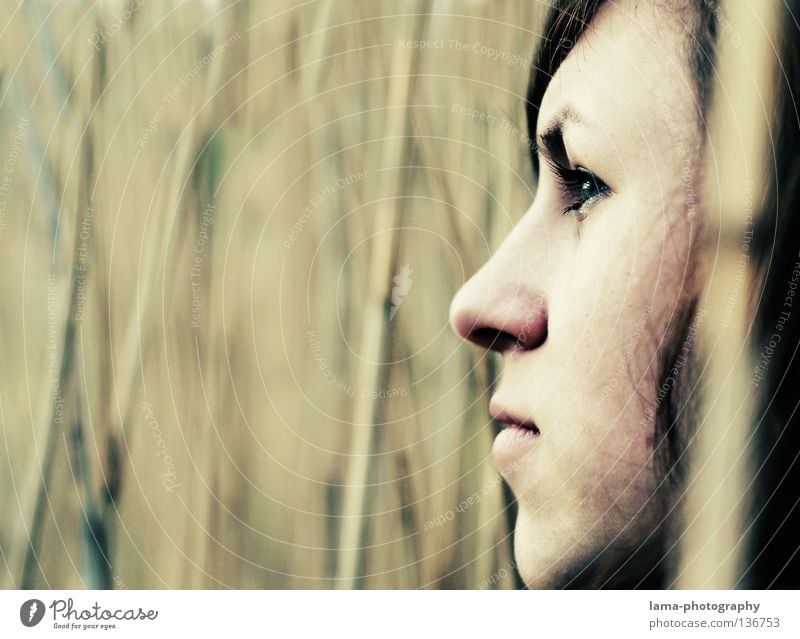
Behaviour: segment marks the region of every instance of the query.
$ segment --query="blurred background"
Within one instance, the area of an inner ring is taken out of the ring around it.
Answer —
[[[5,364],[0,371],[0,510],[0,587],[33,588],[326,588],[515,587],[507,497],[488,457],[493,434],[486,413],[493,363],[457,340],[447,325],[450,297],[487,257],[531,202],[533,186],[523,100],[546,2],[357,1],[109,0],[99,1],[9,0],[0,4],[0,246],[4,252],[0,333]]]
[[[6,0],[0,4],[0,245],[4,258],[0,289],[0,431],[0,588],[519,588],[512,555],[513,501],[488,459],[494,432],[486,411],[497,362],[456,339],[447,325],[451,296],[491,253],[527,208],[535,191],[523,102],[547,4],[544,0],[309,0]],[[721,53],[709,165],[709,283],[702,337],[707,408],[693,448],[677,587],[733,587],[744,573],[753,414],[752,362],[746,347],[752,325],[752,275],[741,253],[762,196],[776,3],[735,0],[718,11]]]

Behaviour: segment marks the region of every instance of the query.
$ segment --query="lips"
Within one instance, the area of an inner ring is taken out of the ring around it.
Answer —
[[[527,424],[507,423],[505,429],[510,430],[515,432],[519,436],[536,436],[540,435],[539,429],[533,424]]]
[[[534,436],[540,435],[540,430],[532,420],[521,416],[492,401],[490,405],[490,415],[497,421],[506,425],[506,429],[513,429]]]
[[[524,464],[525,458],[541,434],[539,429],[531,419],[525,417],[520,413],[508,409],[493,400],[490,405],[490,413],[495,420],[506,426],[496,437],[492,449],[492,455],[495,463],[502,475],[509,479],[519,466]]]

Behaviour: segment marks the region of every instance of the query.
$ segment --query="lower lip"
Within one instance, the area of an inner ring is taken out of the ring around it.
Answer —
[[[506,426],[496,437],[492,449],[492,457],[499,470],[504,474],[513,472],[518,464],[522,462],[525,455],[529,452],[540,436],[538,432],[515,425]]]

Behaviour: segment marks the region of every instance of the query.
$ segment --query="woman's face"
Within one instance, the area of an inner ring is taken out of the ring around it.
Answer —
[[[679,308],[695,295],[691,252],[702,218],[694,215],[701,141],[686,30],[673,15],[648,3],[617,2],[605,4],[554,75],[543,99],[537,122],[540,176],[534,203],[488,263],[460,289],[452,304],[451,321],[459,335],[502,354],[503,372],[489,405],[493,417],[507,425],[494,442],[492,457],[517,497],[516,558],[522,577],[530,587],[557,587],[606,547],[626,554],[657,525],[664,513],[655,492],[660,481],[652,455],[661,361],[658,355],[671,336],[668,326]]]

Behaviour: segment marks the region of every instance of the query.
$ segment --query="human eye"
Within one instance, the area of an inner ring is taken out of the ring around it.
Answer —
[[[589,209],[601,199],[609,195],[611,190],[606,183],[591,171],[581,166],[577,166],[573,169],[554,162],[549,162],[566,205],[562,212],[563,215],[573,214],[581,222],[588,213]]]

